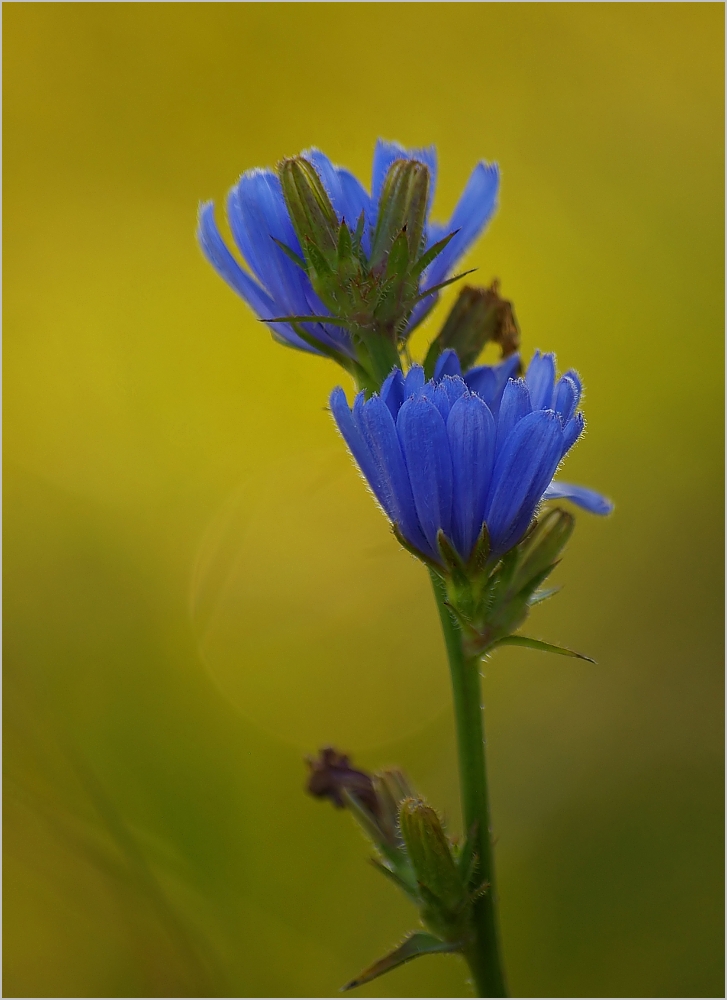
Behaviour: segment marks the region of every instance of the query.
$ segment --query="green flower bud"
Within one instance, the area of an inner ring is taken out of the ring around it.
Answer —
[[[279,166],[279,175],[286,204],[295,230],[307,260],[317,272],[321,266],[320,258],[332,269],[336,266],[339,235],[339,223],[331,202],[316,171],[310,162],[298,156],[282,161]]]
[[[401,160],[393,162],[385,179],[380,199],[378,216],[373,237],[370,264],[374,268],[379,265],[391,254],[400,259],[394,266],[389,261],[387,271],[405,274],[419,257],[426,218],[429,187],[429,170],[425,164],[415,160]],[[394,252],[395,241],[402,233],[406,234],[404,244]]]
[[[436,811],[419,798],[410,798],[402,802],[399,819],[401,832],[412,867],[416,876],[422,901],[420,911],[422,919],[429,929],[446,941],[462,940],[467,934],[471,903],[471,897],[456,862],[452,848]]]

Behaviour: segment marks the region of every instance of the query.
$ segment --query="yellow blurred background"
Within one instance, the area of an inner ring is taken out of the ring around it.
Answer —
[[[342,373],[329,363],[281,348],[204,261],[193,238],[198,201],[223,196],[241,171],[315,144],[367,180],[376,136],[438,146],[441,169],[434,215],[445,218],[477,159],[498,160],[502,173],[500,212],[469,260],[482,284],[498,275],[521,323],[525,353],[548,348],[584,376],[589,433],[567,463],[567,477],[612,495],[617,512],[606,521],[583,515],[558,576],[564,592],[533,615],[530,633],[595,655],[597,667],[527,651],[503,650],[486,666],[484,688],[505,952],[513,996],[720,996],[722,985],[722,733],[723,7],[719,4],[420,4],[16,3],[4,5],[5,830],[5,996],[328,996],[414,926],[414,912],[366,862],[366,846],[349,817],[305,796],[303,755],[333,741],[366,767],[400,764],[458,830],[458,796],[446,665],[425,571],[399,549],[358,479],[323,406]],[[468,992],[460,959],[441,955],[414,963],[360,991],[367,996],[463,996]],[[419,352],[443,315],[449,297],[414,345]]]

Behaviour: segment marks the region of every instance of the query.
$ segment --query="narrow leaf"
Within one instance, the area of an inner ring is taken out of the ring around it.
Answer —
[[[342,988],[341,992],[347,991],[371,981],[381,975],[421,955],[461,951],[462,947],[461,943],[444,942],[430,934],[423,932],[413,932],[403,941],[401,945],[388,955],[376,962],[357,977]]]
[[[584,660],[596,664],[595,660],[589,657],[567,648],[549,643],[529,637],[518,635],[510,635],[498,640],[493,644],[493,648],[497,646],[506,645],[513,645],[525,647],[537,650],[559,654]]]

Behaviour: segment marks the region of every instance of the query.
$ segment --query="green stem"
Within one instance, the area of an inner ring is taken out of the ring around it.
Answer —
[[[489,806],[484,751],[484,739],[479,670],[479,657],[467,658],[463,652],[461,631],[451,615],[446,602],[445,584],[436,573],[431,572],[435,597],[442,625],[451,673],[458,747],[462,807],[465,833],[475,829],[476,847],[479,860],[477,883],[487,882],[490,888],[477,900],[474,910],[475,938],[465,957],[469,965],[480,997],[507,997],[497,921],[494,861],[491,838]]]

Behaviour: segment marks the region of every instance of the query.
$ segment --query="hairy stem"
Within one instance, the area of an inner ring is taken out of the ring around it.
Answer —
[[[444,583],[436,573],[430,572],[445,640],[451,675],[457,736],[461,795],[464,826],[466,834],[474,829],[479,863],[475,877],[478,884],[488,883],[488,889],[476,902],[474,910],[475,938],[465,953],[480,997],[507,997],[497,921],[494,861],[491,838],[489,805],[484,750],[484,736],[479,673],[479,657],[465,657],[462,645],[462,635],[448,608]]]

